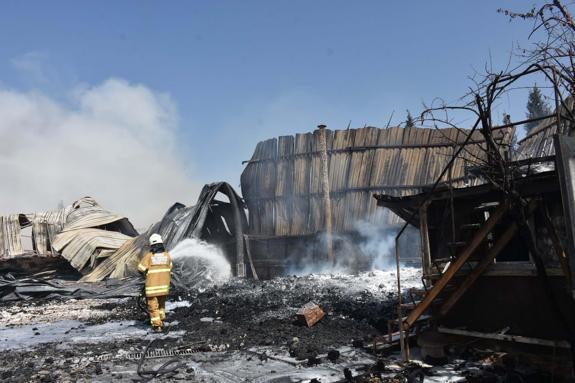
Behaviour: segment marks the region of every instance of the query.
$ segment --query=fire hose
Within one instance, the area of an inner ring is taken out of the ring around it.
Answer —
[[[177,375],[180,368],[186,367],[186,364],[176,357],[170,359],[158,368],[154,370],[144,370],[143,365],[146,359],[146,355],[152,345],[159,338],[157,338],[150,341],[145,348],[140,359],[138,363],[137,369],[137,373],[140,377],[142,382],[149,382],[157,378],[165,378],[169,379]]]

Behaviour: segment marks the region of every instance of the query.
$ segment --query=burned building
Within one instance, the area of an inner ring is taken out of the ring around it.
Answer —
[[[265,277],[284,274],[288,261],[299,260],[311,248],[313,257],[323,260],[329,258],[322,239],[327,231],[333,231],[335,252],[337,252],[338,239],[350,244],[362,240],[357,228],[358,221],[383,229],[381,234],[394,233],[404,214],[379,208],[371,196],[375,193],[383,193],[397,197],[416,194],[433,183],[456,149],[467,138],[468,130],[454,128],[438,129],[404,128],[398,127],[384,128],[367,127],[359,129],[334,130],[319,129],[311,133],[283,136],[258,143],[241,176],[241,188],[249,213],[249,233],[247,243],[258,273]],[[465,155],[457,161],[445,178],[460,185],[466,185],[471,181],[466,175],[466,167],[483,156],[484,137],[478,132],[474,132]],[[511,141],[512,129],[501,129],[495,133],[496,141],[503,144]],[[406,244],[418,243],[416,232],[415,239],[406,240]],[[417,247],[412,253],[417,257]],[[329,209],[324,203],[329,200]],[[326,154],[322,162],[322,152]]]
[[[400,303],[397,320],[391,321],[389,338],[396,336],[392,326],[400,323],[399,333],[407,338],[423,324],[444,334],[472,337],[479,340],[503,342],[500,347],[524,347],[538,350],[534,363],[553,363],[553,369],[571,368],[572,348],[575,331],[574,276],[575,260],[573,226],[574,218],[573,159],[575,155],[575,139],[569,135],[569,129],[559,129],[555,118],[547,118],[519,143],[518,151],[514,157],[507,156],[502,173],[493,170],[489,161],[477,166],[469,166],[467,172],[468,184],[460,184],[444,179],[418,193],[400,196],[383,193],[375,195],[378,205],[393,211],[421,232],[421,257],[425,287],[421,299]]]

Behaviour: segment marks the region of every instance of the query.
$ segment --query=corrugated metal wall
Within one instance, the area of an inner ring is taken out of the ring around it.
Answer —
[[[397,224],[400,219],[386,209],[378,209],[372,194],[381,193],[402,196],[420,192],[423,186],[433,183],[469,132],[463,129],[437,129],[392,127],[386,129],[368,128],[327,131],[330,193],[332,204],[333,227],[336,232],[350,231],[358,220],[363,220],[374,223]],[[241,176],[242,193],[249,210],[250,234],[279,236],[311,234],[323,230],[325,217],[322,210],[322,194],[320,176],[319,130],[313,132],[270,139],[259,143]],[[466,166],[477,166],[485,159],[483,135],[476,131],[469,144],[454,164],[451,177],[463,184]],[[494,132],[495,139],[510,142],[512,131],[508,129]]]

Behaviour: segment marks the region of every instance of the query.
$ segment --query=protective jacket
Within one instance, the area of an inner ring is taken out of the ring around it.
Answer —
[[[138,266],[138,271],[146,273],[146,280],[145,289],[146,297],[168,296],[169,292],[171,275],[172,263],[171,257],[168,252],[158,253],[154,253],[148,252],[142,259]]]

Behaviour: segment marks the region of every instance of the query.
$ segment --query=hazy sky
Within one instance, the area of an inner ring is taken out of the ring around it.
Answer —
[[[394,110],[394,124],[404,120],[407,108],[417,115],[423,103],[441,97],[452,102],[465,93],[470,83],[467,77],[490,61],[496,69],[505,66],[514,43],[525,43],[531,23],[509,20],[495,11],[500,7],[526,11],[533,3],[522,1],[263,1],[108,1],[88,2],[66,1],[4,1],[0,15],[0,139],[4,140],[0,161],[4,173],[20,166],[0,195],[0,214],[16,209],[53,208],[59,202],[90,194],[107,206],[135,218],[139,225],[153,221],[176,199],[187,204],[193,203],[202,184],[225,179],[238,189],[241,161],[249,158],[258,140],[312,130],[321,122],[333,129],[370,125],[383,127]],[[525,118],[525,97],[503,100],[497,112],[508,112],[516,120]],[[53,154],[42,155],[44,149]]]

